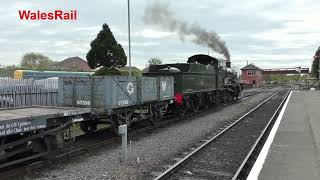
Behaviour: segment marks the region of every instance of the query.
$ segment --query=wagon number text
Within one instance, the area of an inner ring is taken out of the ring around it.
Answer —
[[[120,100],[122,101],[118,101],[118,106],[122,106],[130,104],[129,103],[129,101],[127,100]]]

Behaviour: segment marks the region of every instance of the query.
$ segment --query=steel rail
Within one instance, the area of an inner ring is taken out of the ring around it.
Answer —
[[[290,89],[285,96],[285,97],[280,104],[273,115],[270,119],[268,123],[265,127],[256,141],[249,152],[232,178],[232,180],[234,180],[238,179],[239,176],[241,172],[242,172],[250,158],[253,154],[254,151],[257,147],[259,143],[260,143],[263,136],[267,134],[266,133],[268,129],[272,123],[275,119],[282,108],[288,97],[291,91]]]
[[[246,113],[230,125],[213,137],[205,142],[200,146],[194,150],[182,159],[169,168],[165,171],[156,177],[154,180],[162,180],[167,178],[174,172],[184,163],[191,157],[198,152],[204,147],[206,146],[219,137],[227,131],[237,124],[243,119],[257,109],[267,102],[272,98],[280,92],[278,91],[277,90],[274,94],[269,97],[252,109]]]
[[[91,150],[94,149],[98,148],[102,146],[110,143],[110,144],[118,142],[119,137],[112,137],[112,138],[98,142],[92,144],[87,146],[83,146],[66,152],[60,153],[56,155],[48,161],[49,160],[43,160],[43,159],[35,161],[30,164],[23,165],[14,169],[7,170],[6,172],[1,171],[1,169],[5,168],[11,165],[20,164],[18,163],[13,163],[11,162],[3,164],[0,164],[0,176],[7,177],[12,177],[17,176],[24,173],[26,171],[31,171],[29,170],[40,168],[45,166],[46,164],[63,160],[64,158],[68,158],[73,157],[82,153],[86,153]],[[169,117],[169,119],[167,119],[162,123],[169,124],[170,124],[181,118],[179,117]],[[24,160],[25,161],[38,158],[49,154],[46,152],[38,155],[30,156],[33,158],[23,158]],[[131,135],[137,133],[146,131],[151,130],[149,126],[144,128],[133,131],[135,132],[130,133]],[[244,97],[246,98],[257,94],[260,92],[254,92],[256,93],[251,93],[245,96]],[[199,115],[200,114],[189,114],[193,117],[195,117]],[[239,102],[240,98],[238,101],[234,101],[234,104],[235,103]],[[18,160],[14,162],[20,162],[22,161]],[[60,126],[59,129],[61,128]]]

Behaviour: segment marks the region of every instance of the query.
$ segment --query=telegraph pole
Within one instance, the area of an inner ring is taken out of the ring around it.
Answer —
[[[129,55],[129,76],[132,76],[131,65],[131,43],[130,28],[130,0],[127,0],[128,6],[128,39]]]

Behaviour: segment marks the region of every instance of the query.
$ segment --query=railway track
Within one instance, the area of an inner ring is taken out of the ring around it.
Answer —
[[[274,94],[244,115],[238,119],[234,121],[228,126],[224,128],[217,134],[210,138],[208,137],[200,144],[196,147],[192,148],[190,152],[185,152],[179,157],[175,158],[175,163],[172,165],[166,165],[162,167],[168,167],[162,171],[157,170],[150,173],[151,174],[148,179],[152,178],[156,180],[171,179],[234,179],[245,179],[251,168],[255,160],[256,156],[260,151],[263,145],[265,136],[266,137],[283,105],[290,91],[286,90],[287,91],[279,91]]]
[[[89,136],[85,135],[81,137],[76,140],[76,144],[72,145],[66,146],[66,148],[61,151],[52,152],[49,159],[44,159],[40,157],[8,167],[2,168],[0,170],[0,175],[1,179],[11,179],[32,171],[49,165],[55,163],[60,162],[67,161],[72,158],[82,155],[87,154],[92,151],[106,146],[119,145],[121,142],[120,137],[116,137],[111,135],[107,131],[107,134],[103,132],[98,132]],[[185,120],[189,120],[193,118],[200,117],[206,115],[206,111],[202,111],[197,113],[191,114],[186,114],[189,116],[183,118],[179,117],[175,117],[169,116],[161,123],[160,127],[165,127],[177,121]],[[138,128],[133,131],[129,133],[129,137],[137,134],[146,133],[153,130],[154,128],[150,126],[146,125],[142,125],[142,127]],[[244,94],[242,98],[248,98],[259,93],[260,92],[253,92]],[[230,104],[236,103],[241,100],[229,103]],[[43,155],[47,155],[47,153]]]

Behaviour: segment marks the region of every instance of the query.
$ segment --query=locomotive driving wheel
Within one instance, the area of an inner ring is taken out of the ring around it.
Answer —
[[[222,102],[224,103],[228,102],[229,94],[228,92],[223,92],[222,95]]]
[[[200,100],[200,107],[206,110],[209,109],[210,102],[210,98],[208,96],[204,95],[203,94],[199,100]]]
[[[190,103],[192,112],[199,112],[200,106],[200,100],[197,96],[193,96],[192,98],[191,96]]]
[[[180,116],[184,116],[186,114],[187,108],[187,102],[185,98],[183,98],[182,103],[178,108],[178,115]]]

